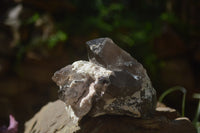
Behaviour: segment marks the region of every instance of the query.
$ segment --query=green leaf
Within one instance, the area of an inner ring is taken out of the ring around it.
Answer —
[[[158,101],[161,102],[162,102],[165,97],[169,94],[175,91],[181,91],[183,93],[182,106],[182,117],[186,116],[185,115],[185,104],[186,92],[187,92],[185,88],[180,86],[176,86],[174,87],[173,87],[167,90],[160,96]]]

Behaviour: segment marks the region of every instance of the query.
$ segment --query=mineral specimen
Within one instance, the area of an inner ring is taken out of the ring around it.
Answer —
[[[77,61],[72,64],[67,66],[56,72],[52,78],[60,88],[59,93],[60,99],[64,101],[66,105],[66,110],[70,113],[73,120],[77,121],[81,120],[83,116],[87,115],[87,114],[94,117],[105,114],[118,115],[126,115],[136,117],[148,117],[154,112],[156,104],[156,92],[152,86],[149,78],[145,70],[142,65],[138,62],[126,52],[116,45],[111,39],[107,38],[101,38],[93,40],[87,42],[87,47],[88,51],[89,61]]]

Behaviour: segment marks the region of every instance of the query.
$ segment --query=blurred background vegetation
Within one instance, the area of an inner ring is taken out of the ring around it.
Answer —
[[[8,115],[13,114],[20,123],[20,130],[22,130],[24,122],[29,119],[46,103],[57,99],[57,86],[51,81],[51,77],[55,71],[77,60],[83,59],[87,61],[87,55],[85,46],[85,42],[92,39],[102,37],[109,37],[113,39],[115,43],[127,51],[140,62],[144,65],[158,94],[158,96],[169,88],[178,85],[185,87],[187,90],[185,115],[193,119],[197,106],[197,101],[192,98],[192,94],[200,92],[200,15],[199,17],[200,4],[200,0],[102,0],[5,0],[1,0],[0,3],[0,96],[0,125],[8,121]],[[182,98],[181,93],[177,92],[168,96],[163,102],[171,107],[181,111],[181,102]]]

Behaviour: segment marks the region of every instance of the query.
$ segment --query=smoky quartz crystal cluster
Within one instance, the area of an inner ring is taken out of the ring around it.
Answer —
[[[154,112],[156,105],[156,92],[152,86],[151,82],[145,70],[141,64],[128,53],[119,47],[109,38],[99,38],[86,42],[87,46],[88,54],[89,61],[80,60],[57,71],[52,78],[55,83],[60,87],[59,92],[59,96],[62,101],[66,104],[66,109],[75,121],[79,121],[86,115],[94,117],[101,115],[107,114],[114,115],[124,115],[131,116],[137,118],[142,118],[150,116]]]

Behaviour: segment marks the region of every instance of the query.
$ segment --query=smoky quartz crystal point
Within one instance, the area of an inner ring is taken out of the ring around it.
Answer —
[[[99,38],[86,42],[87,46],[88,54],[89,61],[77,61],[72,64],[67,66],[56,72],[52,78],[60,88],[59,93],[60,99],[64,101],[66,105],[66,109],[70,114],[73,119],[77,121],[81,120],[85,115],[89,115],[93,117],[106,114],[117,115],[126,115],[131,116],[137,118],[142,118],[150,116],[154,112],[156,105],[156,92],[152,86],[151,82],[145,70],[141,64],[129,54],[125,51],[119,47],[109,38]]]

